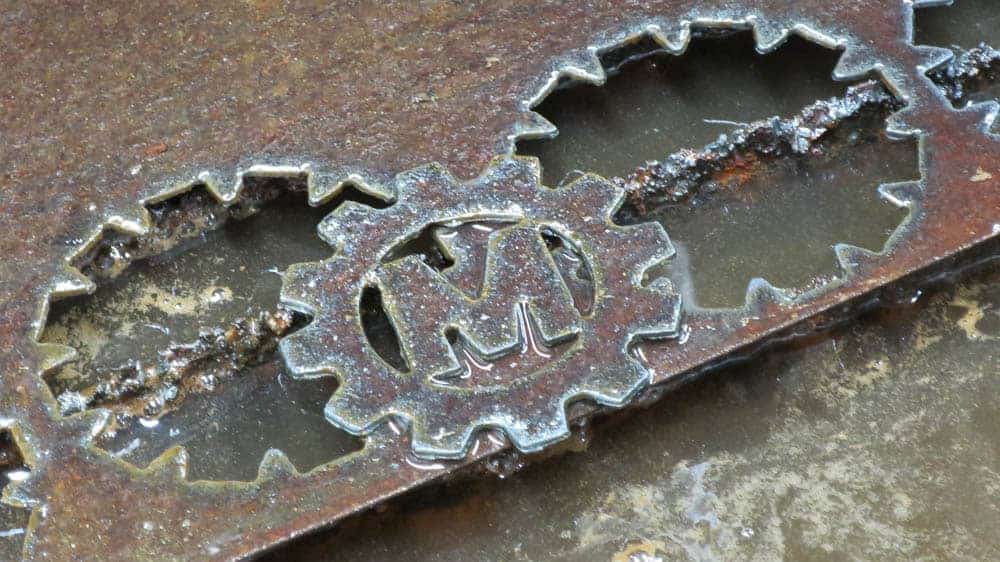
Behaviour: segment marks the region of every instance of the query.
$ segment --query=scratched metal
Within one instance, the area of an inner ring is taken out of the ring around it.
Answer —
[[[187,481],[185,451],[175,448],[144,469],[116,460],[89,443],[107,417],[98,411],[63,418],[40,374],[69,357],[72,349],[36,343],[51,300],[92,291],[93,282],[69,267],[67,260],[95,241],[104,227],[139,234],[149,225],[141,202],[203,182],[225,203],[237,200],[243,174],[308,174],[311,201],[326,202],[347,182],[385,199],[407,200],[395,191],[394,175],[435,162],[460,178],[476,178],[496,156],[509,157],[516,139],[549,136],[554,129],[530,109],[566,76],[599,84],[605,77],[596,54],[645,32],[670,52],[683,53],[694,26],[753,29],[759,51],[773,50],[794,32],[827,47],[844,49],[834,77],[848,80],[874,72],[908,105],[889,120],[890,133],[920,138],[922,180],[881,187],[882,195],[910,212],[880,253],[839,245],[840,276],[809,293],[790,295],[758,279],[750,284],[745,308],[725,311],[685,310],[681,338],[643,341],[638,346],[651,385],[664,383],[772,337],[1000,234],[1000,140],[986,131],[997,111],[994,103],[956,109],[923,73],[950,58],[951,51],[912,44],[912,1],[804,0],[666,0],[658,2],[446,3],[373,2],[338,5],[268,2],[177,3],[143,7],[112,1],[101,7],[4,4],[5,41],[0,56],[6,78],[0,86],[3,177],[0,192],[0,428],[11,431],[31,472],[5,488],[4,501],[33,510],[23,548],[27,559],[162,559],[246,556],[460,469],[503,449],[504,441],[475,437],[463,459],[429,460],[413,457],[410,436],[395,425],[372,426],[363,450],[301,475],[280,452],[267,453],[255,483]],[[473,401],[460,419],[479,420]],[[611,248],[583,254],[600,258]]]

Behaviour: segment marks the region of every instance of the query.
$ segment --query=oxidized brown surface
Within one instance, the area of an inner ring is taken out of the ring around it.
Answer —
[[[263,2],[136,6],[125,2],[54,7],[47,4],[5,6],[0,163],[4,171],[0,202],[0,428],[12,427],[32,471],[31,479],[9,492],[10,499],[36,508],[24,554],[33,559],[239,557],[332,521],[475,460],[408,464],[409,442],[383,426],[362,452],[305,475],[293,474],[280,457],[269,457],[256,484],[185,483],[183,454],[168,455],[142,472],[86,445],[97,415],[61,419],[40,373],[59,351],[34,344],[48,298],[86,290],[88,284],[64,264],[105,223],[136,231],[143,199],[190,182],[206,171],[221,196],[232,199],[240,171],[255,165],[312,165],[315,201],[327,198],[339,182],[349,179],[385,189],[395,173],[437,161],[462,178],[474,176],[495,156],[511,152],[514,135],[541,134],[545,125],[525,109],[558,71],[576,67],[575,75],[602,73],[588,46],[610,46],[655,25],[677,50],[688,22],[754,23],[763,49],[771,47],[793,27],[818,40],[847,47],[837,74],[855,76],[875,68],[910,105],[891,121],[895,130],[922,134],[923,181],[894,187],[895,199],[909,204],[912,214],[879,256],[842,247],[843,278],[823,289],[786,302],[762,286],[759,301],[736,313],[689,313],[690,337],[684,341],[643,347],[661,383],[999,234],[1000,226],[1000,141],[982,131],[989,109],[979,106],[958,112],[920,71],[943,60],[942,51],[910,45],[911,6],[902,0],[706,1],[673,2],[433,3],[379,3],[324,6]],[[484,441],[477,458],[499,449]]]

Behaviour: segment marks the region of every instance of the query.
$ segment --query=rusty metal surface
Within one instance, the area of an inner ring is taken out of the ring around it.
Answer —
[[[5,5],[7,39],[0,55],[3,64],[0,237],[0,429],[11,429],[32,473],[5,490],[5,501],[33,508],[24,556],[39,559],[241,557],[363,509],[383,499],[467,466],[508,446],[502,440],[468,435],[470,441],[423,453],[467,453],[458,460],[422,459],[414,457],[409,436],[386,424],[357,428],[369,433],[364,450],[302,475],[278,452],[269,453],[253,483],[188,482],[183,449],[172,450],[143,470],[90,446],[89,439],[107,416],[97,411],[64,418],[40,374],[68,356],[68,349],[36,343],[50,300],[91,290],[94,284],[67,263],[106,227],[139,234],[148,224],[141,202],[201,181],[226,202],[237,200],[243,174],[308,174],[311,201],[328,201],[346,181],[385,198],[407,199],[395,190],[394,175],[435,162],[462,179],[479,175],[496,156],[510,156],[515,139],[551,135],[551,126],[529,109],[566,75],[599,83],[605,76],[595,53],[646,32],[672,52],[683,52],[692,26],[753,27],[760,50],[773,49],[794,32],[827,46],[845,49],[835,74],[846,80],[875,71],[907,105],[889,121],[894,134],[920,136],[922,180],[882,187],[883,195],[911,212],[880,254],[838,245],[842,275],[823,287],[793,296],[756,281],[742,310],[683,310],[683,337],[640,343],[648,384],[665,383],[712,363],[1000,234],[1000,141],[985,131],[997,109],[992,103],[957,109],[923,72],[946,61],[951,52],[911,44],[913,3],[902,1],[685,1],[642,4],[608,2],[289,5],[275,2],[178,4],[139,8],[123,2],[92,6]],[[495,163],[491,202],[516,195],[511,171]],[[405,228],[456,216],[444,203]],[[673,319],[654,316],[659,335],[672,335]],[[456,404],[464,419],[493,422]],[[623,315],[600,329],[626,328]],[[601,248],[592,253],[599,258],[616,249]]]
[[[357,434],[368,433],[392,415],[407,419],[416,454],[433,458],[465,457],[476,430],[500,427],[520,451],[535,452],[570,435],[565,412],[572,400],[585,396],[607,406],[622,407],[653,374],[628,352],[638,338],[676,338],[680,319],[680,298],[665,278],[644,286],[641,279],[646,268],[672,257],[674,250],[661,226],[652,222],[622,228],[611,221],[626,194],[598,176],[586,176],[557,191],[541,186],[537,163],[527,158],[496,162],[486,175],[464,186],[440,168],[429,166],[401,175],[397,183],[398,202],[383,211],[360,205],[343,205],[320,224],[320,233],[338,250],[334,259],[289,270],[281,299],[288,305],[299,304],[316,318],[308,327],[282,341],[282,352],[293,374],[337,373],[343,381],[326,414],[335,424]],[[382,264],[387,254],[429,225],[485,222],[508,222],[491,236],[483,288],[470,294],[457,289],[415,256]],[[402,374],[369,352],[357,310],[364,285],[380,284],[387,312],[394,318],[411,371]],[[592,306],[578,309],[541,237],[547,231],[580,250],[596,289]],[[480,365],[510,354],[517,358],[507,369],[491,363],[478,371],[463,369],[442,329],[450,325],[469,340]]]

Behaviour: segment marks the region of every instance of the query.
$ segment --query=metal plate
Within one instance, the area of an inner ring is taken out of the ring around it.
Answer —
[[[245,175],[308,173],[311,200],[328,201],[347,181],[384,197],[395,197],[395,175],[435,161],[460,179],[483,173],[496,156],[510,156],[515,139],[552,134],[551,126],[529,109],[567,76],[594,82],[605,80],[597,53],[645,33],[671,51],[683,52],[693,27],[753,28],[760,51],[775,49],[793,32],[844,52],[834,76],[843,80],[875,72],[907,106],[890,119],[893,134],[920,136],[922,181],[884,187],[882,191],[911,212],[880,254],[839,245],[840,275],[826,286],[791,297],[763,283],[754,284],[744,310],[685,312],[684,338],[642,343],[649,385],[668,383],[844,306],[855,305],[873,291],[1000,235],[1000,142],[986,131],[997,109],[994,103],[956,109],[924,73],[951,57],[950,51],[912,45],[912,2],[802,1],[693,1],[645,3],[571,2],[536,5],[377,3],[345,6],[224,3],[209,8],[192,4],[140,8],[116,2],[96,10],[23,6],[7,9],[2,160],[5,172],[0,194],[0,249],[6,258],[0,269],[0,427],[12,431],[31,471],[29,478],[6,489],[6,501],[34,509],[24,552],[31,559],[240,557],[337,520],[388,497],[465,467],[507,447],[503,441],[472,437],[462,459],[425,461],[412,456],[410,437],[382,424],[371,428],[364,450],[302,475],[277,453],[264,458],[258,481],[251,483],[188,482],[183,451],[173,449],[145,470],[114,459],[88,443],[105,416],[93,413],[63,418],[40,374],[68,356],[66,349],[36,344],[50,300],[90,291],[94,284],[66,263],[107,227],[140,234],[148,224],[141,202],[203,182],[224,202],[236,201]]]

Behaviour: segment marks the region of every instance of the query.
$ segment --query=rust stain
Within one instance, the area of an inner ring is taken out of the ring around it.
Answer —
[[[552,84],[553,70],[564,69],[578,76],[602,72],[590,47],[619,44],[647,28],[674,46],[682,45],[688,20],[753,23],[765,45],[779,43],[785,30],[805,27],[824,42],[846,46],[839,73],[856,76],[877,69],[910,103],[893,117],[896,129],[922,131],[925,173],[920,183],[895,186],[892,195],[915,211],[884,256],[842,248],[843,276],[822,290],[788,301],[762,287],[750,307],[725,316],[690,314],[684,321],[690,337],[640,346],[655,383],[669,383],[810,321],[820,326],[886,285],[928,272],[945,256],[956,256],[998,238],[1000,141],[981,130],[989,111],[977,105],[956,110],[918,70],[943,61],[942,53],[910,44],[910,1],[805,0],[801,1],[664,0],[639,4],[607,1],[540,4],[446,3],[424,11],[420,3],[380,2],[297,7],[268,2],[169,3],[149,6],[113,1],[101,12],[46,6],[24,6],[5,21],[2,130],[5,138],[0,164],[6,170],[0,192],[0,388],[0,419],[22,435],[33,476],[11,489],[36,511],[24,552],[29,559],[228,559],[247,556],[375,505],[386,498],[462,470],[508,448],[507,442],[487,440],[460,459],[429,463],[413,459],[410,439],[383,426],[368,438],[364,450],[302,475],[281,454],[268,455],[256,483],[187,482],[183,450],[172,450],[143,470],[116,460],[88,445],[94,427],[105,422],[98,413],[61,417],[40,374],[67,351],[36,343],[47,300],[90,291],[93,284],[66,263],[103,228],[136,231],[148,222],[139,202],[182,184],[208,183],[226,203],[238,199],[241,173],[261,164],[287,171],[309,162],[314,200],[330,199],[342,181],[361,183],[375,191],[390,185],[395,174],[437,161],[465,179],[479,173],[497,156],[510,153],[514,138],[543,130],[526,103]],[[284,74],[266,61],[305,61]],[[92,33],[95,26],[114,27],[114,33]],[[136,152],[148,158],[137,168]]]

